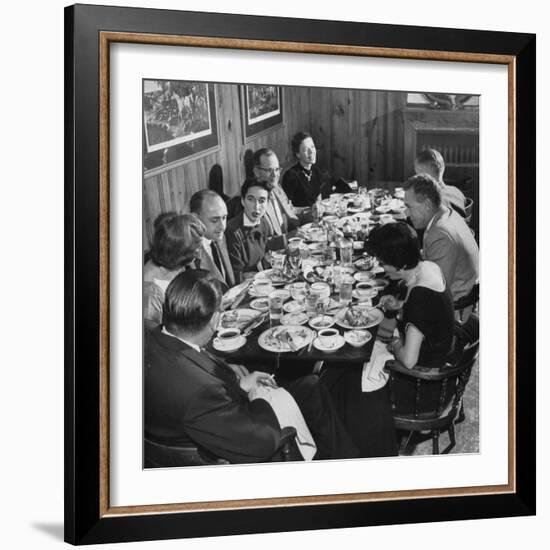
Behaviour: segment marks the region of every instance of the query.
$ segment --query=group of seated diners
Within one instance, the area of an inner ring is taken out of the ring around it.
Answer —
[[[196,192],[190,200],[189,214],[164,213],[155,220],[152,243],[144,269],[145,366],[144,376],[145,438],[174,448],[187,440],[231,462],[241,463],[267,461],[276,448],[281,428],[277,414],[261,389],[275,389],[278,384],[257,365],[242,366],[228,363],[204,349],[218,327],[222,294],[254,273],[267,268],[266,251],[284,249],[288,238],[304,223],[311,220],[310,207],[334,191],[334,182],[316,166],[316,151],[312,136],[302,131],[292,138],[292,151],[298,162],[286,171],[280,184],[281,169],[275,152],[262,148],[253,155],[253,176],[243,182],[238,200],[232,198],[233,217],[228,220],[228,205],[218,193],[207,189]],[[370,231],[365,245],[391,280],[399,282],[401,307],[396,336],[387,343],[387,348],[406,368],[442,366],[453,353],[455,323],[466,323],[477,300],[479,251],[474,235],[464,220],[465,196],[456,188],[443,183],[444,161],[439,151],[430,148],[420,153],[415,162],[415,174],[403,183],[407,220],[377,226]],[[387,385],[373,392],[361,392],[361,364],[325,370],[322,376],[310,374],[283,384],[300,409],[316,445],[315,459],[397,455],[397,443]],[[413,406],[410,389],[405,383],[393,389],[404,408]]]

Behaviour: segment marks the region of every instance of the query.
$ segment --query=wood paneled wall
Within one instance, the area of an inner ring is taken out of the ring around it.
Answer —
[[[243,138],[239,99],[239,87],[235,85],[217,85],[218,120],[221,146],[219,150],[177,166],[168,166],[163,170],[158,169],[144,176],[144,247],[148,246],[152,233],[152,224],[157,215],[166,211],[186,212],[189,200],[194,192],[207,187],[210,168],[217,163],[223,170],[224,192],[231,196],[237,194],[245,177],[244,156],[247,149],[272,148],[276,153],[283,168],[294,163],[290,147],[291,136],[302,129],[312,134],[318,150],[317,164],[331,172],[334,176],[355,179],[364,185],[376,181],[399,181],[403,179],[403,124],[400,112],[405,103],[405,93],[296,87],[284,87],[284,124],[245,143]]]

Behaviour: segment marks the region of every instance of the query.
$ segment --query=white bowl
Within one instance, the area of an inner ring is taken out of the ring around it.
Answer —
[[[344,333],[344,338],[347,343],[354,347],[360,348],[364,345],[372,338],[372,334],[366,330],[359,330],[349,330]]]
[[[316,330],[320,330],[330,328],[336,323],[333,317],[329,315],[320,315],[314,317],[309,320],[309,325]],[[323,325],[320,325],[321,321],[323,322]]]

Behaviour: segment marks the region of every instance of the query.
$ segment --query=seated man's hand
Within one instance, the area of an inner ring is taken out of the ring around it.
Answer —
[[[240,378],[239,382],[240,386],[246,393],[250,392],[254,388],[259,385],[273,388],[277,388],[277,385],[273,379],[272,376],[264,372],[256,371]]]
[[[250,373],[246,367],[242,365],[232,364],[229,363],[228,365],[233,371],[237,377],[237,379],[241,380],[244,377],[250,374]]]

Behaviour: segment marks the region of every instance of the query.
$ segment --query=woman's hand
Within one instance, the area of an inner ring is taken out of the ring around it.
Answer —
[[[251,390],[259,385],[274,388],[278,387],[274,380],[272,376],[264,372],[256,371],[243,377],[239,381],[240,386],[245,392],[249,393]]]

